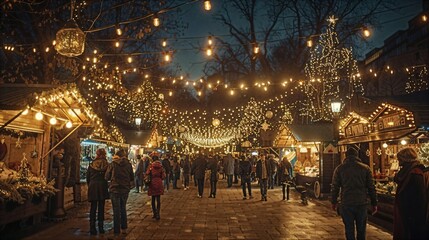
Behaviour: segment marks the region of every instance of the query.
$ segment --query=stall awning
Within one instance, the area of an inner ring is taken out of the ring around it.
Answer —
[[[331,123],[324,123],[316,124],[318,123],[314,124],[304,124],[298,125],[292,124],[294,125],[288,125],[288,127],[297,141],[306,142],[316,142],[333,141],[334,139],[334,135],[333,124]]]

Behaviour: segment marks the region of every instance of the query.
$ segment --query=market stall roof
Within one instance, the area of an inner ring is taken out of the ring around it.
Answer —
[[[429,125],[429,89],[424,91],[415,92],[407,94],[391,96],[381,97],[371,97],[371,99],[380,103],[385,102],[396,106],[401,107],[412,112],[414,116],[417,128],[423,125]]]
[[[280,148],[289,147],[295,144],[296,140],[291,131],[286,125],[282,125],[279,129],[278,133],[274,141],[274,146]]]
[[[312,124],[296,124],[288,125],[288,127],[297,141],[304,142],[317,142],[330,141],[334,140],[334,133],[333,124],[331,123],[316,123]]]
[[[35,95],[58,87],[58,85],[42,84],[33,84],[29,85],[25,84],[0,84],[0,109],[5,110],[21,110],[25,108],[29,105],[34,105],[35,101],[36,103]]]

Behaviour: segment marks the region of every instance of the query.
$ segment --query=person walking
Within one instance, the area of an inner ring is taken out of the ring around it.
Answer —
[[[285,155],[280,163],[278,170],[280,182],[281,186],[282,186],[283,200],[289,200],[289,192],[290,188],[289,181],[291,181],[292,177],[292,166],[291,164],[288,160],[286,156]]]
[[[166,176],[164,179],[164,187],[167,192],[168,192],[169,188],[170,180],[170,175],[171,167],[170,162],[167,155],[166,155],[162,161],[162,165],[164,169]]]
[[[226,155],[225,164],[225,173],[227,177],[227,187],[230,188],[231,188],[233,183],[234,167],[235,161],[231,153],[229,153]]]
[[[337,211],[338,209],[345,226],[345,234],[347,240],[355,240],[355,227],[357,232],[357,239],[362,240],[366,238],[367,210],[368,203],[367,198],[369,193],[370,202],[372,207],[372,214],[377,213],[377,199],[373,176],[369,166],[361,162],[361,161],[358,157],[358,148],[355,146],[350,146],[346,152],[346,157],[342,164],[337,167],[334,172],[331,188],[331,193],[332,197],[331,201],[333,210]],[[341,191],[340,201],[341,205],[338,207],[338,197]]]
[[[143,191],[147,191],[149,186],[148,185],[144,180],[146,175],[147,170],[150,164],[150,157],[147,155],[146,155],[142,158],[144,159],[143,168],[143,187],[144,185]]]
[[[275,160],[274,159],[274,155],[269,153],[267,163],[269,176],[268,177],[268,188],[270,189],[274,189],[275,177],[276,179],[277,165]]]
[[[187,154],[184,158],[185,159],[181,162],[183,171],[184,186],[184,190],[188,190],[189,189],[190,179],[191,166],[190,162],[189,157]]]
[[[217,185],[218,179],[218,155],[217,155],[213,157],[211,156],[209,156],[207,166],[208,170],[210,170],[210,193],[209,198],[215,198],[216,196]]]
[[[144,162],[142,158],[141,159],[141,155],[137,155],[137,165],[135,173],[135,182],[136,188],[135,193],[139,193],[140,189],[143,185],[144,171]]]
[[[112,162],[107,169],[105,175],[105,179],[110,182],[109,191],[112,204],[113,212],[113,222],[114,234],[117,235],[121,232],[126,235],[127,227],[127,214],[126,205],[130,190],[133,187],[130,185],[134,183],[134,176],[132,166],[126,156],[125,150],[118,150],[112,159]]]
[[[241,160],[239,164],[239,172],[241,180],[241,184],[243,193],[243,200],[247,200],[246,187],[248,190],[249,199],[252,199],[251,182],[251,176],[252,166],[248,158],[243,155],[241,156]]]
[[[155,220],[160,220],[161,199],[161,195],[165,194],[164,193],[164,188],[163,181],[166,177],[166,173],[163,167],[161,162],[159,160],[158,156],[153,156],[152,159],[153,161],[149,166],[147,170],[146,175],[149,175],[151,179],[148,190],[148,196],[151,196],[151,204],[153,213],[153,217],[151,217],[157,219]]]
[[[97,207],[98,209],[98,232],[101,234],[105,233],[104,226],[104,214],[105,200],[109,198],[108,188],[108,184],[105,178],[105,174],[108,167],[108,163],[106,159],[106,153],[105,149],[101,148],[96,151],[96,158],[90,164],[88,168],[87,173],[86,179],[88,187],[88,200],[91,204],[90,209],[90,235],[97,235],[96,224],[96,219]]]
[[[177,185],[177,181],[179,180],[180,176],[180,166],[178,161],[178,157],[176,156],[174,156],[173,159],[172,169],[173,181],[173,189],[180,189]]]
[[[197,182],[198,188],[198,197],[201,198],[202,198],[204,188],[204,184],[205,172],[207,165],[206,159],[204,158],[203,154],[199,153],[195,160],[195,161],[192,167],[192,171],[194,174],[195,178]]]
[[[261,154],[259,159],[256,165],[256,176],[259,180],[261,195],[261,201],[267,201],[267,190],[268,184],[269,170],[268,163],[266,160],[266,156],[263,154]]]
[[[397,173],[394,178],[395,183],[397,183],[397,188],[395,196],[394,209],[394,225],[393,238],[394,240],[429,239],[428,233],[429,229],[428,219],[426,217],[428,211],[427,206],[427,190],[425,185],[423,172],[424,166],[417,158],[417,152],[412,148],[404,148],[397,153],[399,164],[402,168]]]

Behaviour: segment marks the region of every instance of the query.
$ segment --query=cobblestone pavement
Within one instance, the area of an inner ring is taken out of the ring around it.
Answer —
[[[171,189],[161,197],[161,220],[157,221],[152,218],[150,199],[146,193],[137,193],[131,192],[128,202],[128,229],[127,234],[113,235],[112,211],[110,200],[106,204],[105,234],[94,236],[89,235],[88,203],[83,204],[69,211],[69,216],[67,220],[57,223],[46,223],[26,235],[22,239],[147,239],[269,239],[344,239],[344,228],[340,217],[330,209],[327,201],[310,200],[307,206],[301,204],[298,194],[291,188],[291,199],[283,202],[280,186],[268,191],[268,201],[260,202],[260,191],[255,183],[252,190],[254,198],[243,200],[240,185],[236,184],[231,188],[226,188],[225,180],[221,180],[218,185],[218,190],[216,198],[208,198],[208,187],[206,183],[203,198],[198,198],[196,189],[191,181],[191,189],[185,191],[181,189]],[[372,225],[367,226],[367,239],[392,239],[392,235]]]

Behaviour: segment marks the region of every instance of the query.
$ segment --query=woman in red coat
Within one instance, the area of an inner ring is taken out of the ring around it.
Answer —
[[[149,166],[146,172],[146,175],[150,175],[151,179],[149,186],[148,192],[148,196],[152,196],[152,200],[151,205],[152,203],[153,217],[151,218],[156,218],[158,221],[160,218],[160,211],[161,203],[160,198],[164,193],[163,179],[165,179],[166,175],[166,174],[162,166],[162,163],[159,161],[158,156],[154,156],[152,157],[153,161]]]

